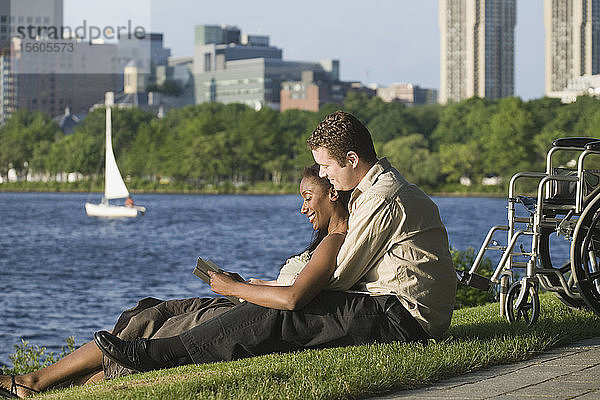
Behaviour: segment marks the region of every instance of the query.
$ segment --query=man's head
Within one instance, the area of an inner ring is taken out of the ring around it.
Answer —
[[[342,111],[338,111],[329,115],[317,126],[316,130],[312,133],[307,142],[312,151],[315,161],[320,167],[320,175],[327,177],[337,190],[349,190],[354,189],[377,160],[376,154],[370,133],[364,125],[351,114]]]

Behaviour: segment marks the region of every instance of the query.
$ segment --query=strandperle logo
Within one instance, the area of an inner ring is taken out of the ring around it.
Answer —
[[[83,20],[82,24],[73,28],[69,26],[38,26],[32,25],[16,27],[16,37],[20,39],[26,39],[35,40],[41,38],[56,40],[63,40],[76,38],[84,41],[88,41],[91,46],[94,40],[103,39],[110,41],[115,39],[119,40],[123,38],[131,39],[135,38],[140,40],[146,38],[146,32],[143,26],[133,26],[132,20],[128,20],[127,25],[119,25],[115,27],[109,25],[102,27],[94,25],[88,25],[87,20]]]

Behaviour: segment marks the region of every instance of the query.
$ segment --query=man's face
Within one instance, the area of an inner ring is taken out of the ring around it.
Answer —
[[[319,173],[320,177],[327,177],[336,190],[342,190],[342,191],[354,189],[360,181],[357,177],[355,170],[350,162],[346,160],[344,167],[341,167],[337,161],[330,157],[328,150],[322,147],[312,150],[313,157],[316,163],[320,166]]]

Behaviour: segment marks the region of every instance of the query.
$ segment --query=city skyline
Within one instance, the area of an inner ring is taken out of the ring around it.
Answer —
[[[379,0],[374,7],[362,1],[332,0],[324,3],[314,0],[278,2],[274,0],[263,0],[260,9],[242,0],[227,0],[220,3],[188,0],[177,0],[168,4],[152,0],[130,0],[126,3],[108,0],[102,5],[88,1],[65,0],[65,24],[78,24],[83,19],[100,26],[125,22],[128,15],[149,26],[152,31],[165,33],[165,46],[172,48],[172,56],[193,56],[194,26],[205,24],[218,24],[237,25],[243,33],[269,35],[273,45],[282,48],[284,60],[308,61],[331,58],[340,60],[340,76],[342,80],[389,85],[395,82],[409,82],[422,87],[440,89],[438,1]],[[544,93],[544,50],[543,1],[519,1],[517,3],[517,21],[515,31],[515,95],[527,100],[542,97]]]

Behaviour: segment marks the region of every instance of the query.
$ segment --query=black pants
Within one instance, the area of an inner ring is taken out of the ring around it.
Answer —
[[[287,352],[296,350],[366,344],[378,342],[407,341],[423,340],[429,337],[416,320],[402,305],[395,296],[377,296],[340,292],[322,292],[301,310],[285,311],[262,307],[249,303],[243,303],[179,335],[194,363],[204,363],[230,360],[278,352]]]

